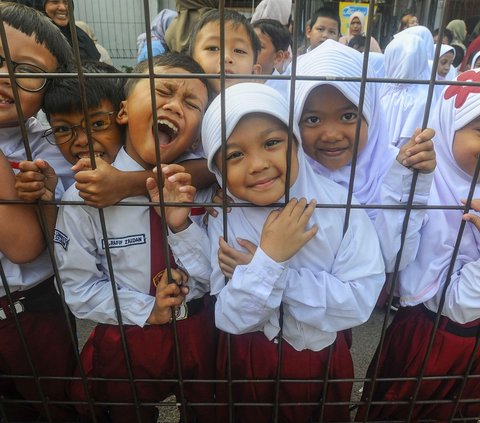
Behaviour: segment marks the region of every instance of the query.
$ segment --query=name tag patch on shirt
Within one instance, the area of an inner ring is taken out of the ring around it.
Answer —
[[[53,238],[54,243],[56,243],[60,245],[65,249],[63,250],[67,250],[68,245],[69,241],[69,237],[58,229],[55,229],[54,232],[54,240]]]
[[[128,247],[134,245],[146,244],[146,238],[145,234],[137,234],[119,238],[108,238],[109,248],[121,248]],[[105,249],[105,241],[106,240],[102,239],[102,248]]]

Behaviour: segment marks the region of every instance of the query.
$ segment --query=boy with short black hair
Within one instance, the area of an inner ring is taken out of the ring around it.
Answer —
[[[331,8],[326,7],[316,10],[316,11],[311,18],[309,23],[306,27],[306,36],[309,41],[310,46],[308,47],[307,52],[315,48],[324,42],[325,40],[330,39],[338,42],[340,35],[340,30],[341,24],[338,12]]]
[[[89,381],[89,389],[94,399],[114,403],[133,403],[130,382],[117,379],[128,379],[127,367],[119,335],[120,313],[130,354],[130,362],[134,379],[178,379],[171,313],[172,307],[177,307],[183,311],[177,318],[176,328],[181,351],[182,371],[184,379],[206,380],[214,378],[215,336],[212,311],[209,301],[209,280],[187,279],[196,262],[177,264],[187,270],[171,269],[173,284],[167,284],[166,261],[169,254],[171,263],[175,268],[175,261],[169,251],[164,251],[158,216],[147,204],[147,196],[137,196],[126,199],[141,205],[114,206],[104,209],[107,238],[103,235],[98,211],[88,206],[61,206],[57,220],[55,252],[66,301],[76,317],[99,322],[80,355],[88,377],[103,379]],[[185,153],[199,140],[201,121],[208,102],[207,82],[204,78],[182,79],[180,74],[178,78],[155,78],[156,111],[152,111],[149,78],[130,79],[125,87],[126,99],[121,104],[116,120],[118,124],[126,126],[125,146],[119,150],[113,166],[122,171],[138,171],[151,170],[157,165],[155,144],[159,144],[162,163],[170,163],[185,157]],[[155,73],[202,74],[202,69],[188,56],[170,53],[153,59]],[[161,401],[173,393],[178,394],[178,383],[168,382],[134,382],[138,400],[141,404]],[[184,393],[188,402],[201,403],[213,403],[213,387],[201,382],[184,382]],[[131,422],[136,420],[135,406],[109,404],[106,408],[111,422]],[[195,416],[199,422],[212,422],[210,407],[188,407],[186,419]],[[145,405],[139,411],[143,421],[156,421],[158,411],[155,406]],[[76,401],[86,400],[82,382],[73,382],[71,396]],[[63,197],[64,201],[79,201],[79,192],[72,186]],[[116,310],[112,286],[114,282],[121,310]],[[148,72],[148,66],[142,63],[133,72]]]
[[[225,11],[224,15],[225,35],[225,74],[261,74],[261,66],[256,63],[261,47],[260,42],[252,26],[244,16],[234,11]],[[190,39],[189,54],[208,74],[220,74],[221,67],[220,62],[220,27],[221,15],[219,10],[213,9],[206,13],[197,24]],[[209,85],[216,95],[220,93],[220,79],[209,79]],[[225,86],[227,87],[247,80],[241,79],[225,79]]]
[[[259,55],[257,61],[262,67],[262,74],[267,75],[282,73],[277,69],[283,69],[283,64],[290,57],[289,49],[291,42],[291,37],[287,28],[278,21],[271,19],[261,19],[253,23],[253,27],[261,43],[261,50]]]
[[[72,408],[64,404],[67,399],[65,378],[71,376],[75,363],[74,346],[61,300],[54,287],[52,264],[41,235],[35,209],[31,206],[11,205],[1,205],[0,218],[1,239],[9,240],[10,246],[0,245],[0,261],[5,277],[0,284],[0,372],[0,391],[2,395],[2,415],[9,421],[75,421],[76,416]],[[54,163],[59,175],[64,176],[71,172],[56,148],[49,146],[41,137],[44,127],[33,117],[39,111],[45,88],[50,81],[46,78],[0,78],[0,97],[2,105],[0,113],[0,148],[13,169],[18,169],[19,162],[27,158],[24,142],[28,142],[32,158],[40,157]],[[61,71],[72,58],[70,47],[58,29],[47,18],[31,8],[18,4],[2,2],[0,8],[14,71],[42,74]],[[14,194],[10,198],[14,187],[13,174],[1,178],[2,199],[19,199]],[[7,72],[5,46],[0,41],[0,67],[3,74]],[[31,366],[15,321],[13,310],[16,312],[31,360]],[[19,104],[15,103],[12,84],[17,84]],[[7,215],[17,208],[20,213],[13,219]],[[25,126],[29,140],[24,140],[21,125]],[[23,112],[24,122],[20,122],[19,109]],[[15,234],[6,238],[9,229]],[[59,192],[64,188],[59,184]]]

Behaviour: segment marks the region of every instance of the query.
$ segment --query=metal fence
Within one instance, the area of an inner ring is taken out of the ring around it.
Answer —
[[[373,391],[376,384],[391,380],[378,375],[378,356],[372,357],[372,346],[382,350],[392,316],[390,311],[394,289],[398,282],[399,268],[411,211],[422,207],[414,206],[413,201],[418,174],[414,173],[408,200],[403,206],[357,205],[353,198],[353,183],[355,176],[356,159],[354,155],[347,203],[343,204],[316,204],[317,209],[334,208],[345,212],[347,228],[351,211],[358,208],[383,209],[393,208],[404,214],[401,243],[393,272],[390,276],[390,293],[382,310],[374,312],[375,326],[379,330],[375,340],[364,334],[362,327],[353,330],[354,349],[358,351],[356,361],[373,362],[371,377],[366,379],[362,365],[353,379],[331,379],[330,375],[333,347],[326,347],[325,377],[320,379],[284,378],[281,369],[286,346],[280,335],[274,343],[277,352],[278,370],[275,379],[240,379],[232,377],[230,362],[235,336],[220,336],[221,342],[225,341],[227,364],[226,377],[210,379],[190,379],[184,376],[184,366],[192,352],[182,343],[182,332],[174,313],[170,328],[174,347],[171,359],[172,372],[164,378],[152,378],[132,362],[138,359],[138,350],[142,344],[134,344],[129,334],[130,326],[120,324],[130,305],[121,303],[118,296],[119,287],[115,281],[118,263],[111,259],[110,251],[114,245],[105,241],[106,268],[115,304],[120,351],[112,352],[112,359],[123,362],[122,373],[113,378],[91,377],[81,361],[76,326],[91,328],[89,323],[72,321],[61,282],[58,287],[62,302],[61,306],[71,342],[75,373],[59,375],[40,374],[36,368],[40,355],[55,357],[54,350],[30,351],[28,335],[30,328],[25,327],[22,318],[25,312],[21,305],[21,292],[10,292],[8,271],[1,265],[0,272],[3,287],[6,294],[1,300],[0,333],[19,337],[26,371],[14,375],[0,362],[0,394],[0,422],[18,421],[9,417],[11,409],[22,410],[15,416],[27,416],[22,421],[66,421],[52,412],[53,408],[81,407],[86,419],[96,422],[107,421],[124,421],[131,416],[133,421],[150,421],[157,418],[156,411],[152,412],[151,407],[161,411],[159,421],[175,421],[179,414],[165,414],[164,410],[179,410],[184,422],[197,420],[191,410],[203,410],[215,414],[220,408],[226,410],[223,421],[238,421],[239,410],[247,408],[272,410],[272,422],[290,421],[283,414],[283,410],[294,407],[294,416],[302,414],[302,410],[314,409],[312,421],[332,421],[332,417],[326,420],[325,414],[328,407],[346,405],[343,401],[330,395],[332,388],[342,383],[353,384],[354,388],[348,403],[352,420],[359,405],[365,406],[363,421],[373,421],[368,415],[372,405],[406,405],[404,417],[389,421],[441,421],[427,416],[416,418],[414,412],[416,406],[428,404],[446,410],[442,421],[477,421],[480,417],[478,412],[466,415],[457,412],[467,404],[476,407],[480,402],[480,387],[466,394],[467,384],[479,379],[473,370],[478,359],[479,334],[478,323],[471,339],[475,339],[463,374],[431,374],[426,367],[439,329],[445,320],[441,314],[448,282],[445,286],[438,313],[433,316],[434,325],[429,339],[425,339],[426,351],[422,366],[415,375],[395,380],[411,382],[411,396],[375,402],[367,393],[362,400],[358,391],[365,382],[371,382],[362,389]],[[285,385],[307,383],[322,387],[316,398],[299,401],[283,401],[281,393]],[[271,399],[246,402],[238,401],[235,396],[236,387],[243,384],[262,386],[273,386]],[[456,380],[455,393],[424,400],[419,395],[422,384],[436,381],[440,384],[447,380]],[[0,13],[0,34],[9,70],[3,70],[2,78],[10,78],[14,95],[17,100],[19,91],[10,57],[13,53],[6,48],[7,33]],[[363,96],[367,84],[395,83],[399,81],[382,78],[367,78],[368,54],[364,55],[363,72],[355,78],[336,79],[361,82],[360,116],[363,108]],[[204,402],[192,402],[186,393],[194,386],[207,390],[220,389],[223,394]],[[75,59],[78,69],[77,74],[48,74],[49,78],[78,78],[82,87],[86,78],[99,78],[98,74],[86,74],[81,70],[78,46],[74,44]],[[433,205],[432,209],[470,210],[480,166],[479,160],[465,206]],[[296,76],[297,61],[294,57],[292,64],[292,76],[276,78],[288,80],[291,89],[290,104],[295,104],[295,83],[301,80],[322,79],[321,77]],[[193,204],[169,204],[160,194],[160,202],[121,202],[116,207],[134,207],[159,206],[164,215],[166,206],[187,206]],[[429,89],[423,121],[423,128],[427,126],[435,83],[435,70],[429,80],[413,81],[419,84],[428,84]],[[123,391],[119,397],[97,397],[92,388],[95,384],[109,384]],[[179,74],[156,75],[150,56],[148,77],[150,82],[152,109],[155,110],[155,78],[179,78]],[[446,279],[451,279],[465,226],[465,221],[460,226]],[[50,236],[45,232],[47,248],[52,264],[52,272],[58,282],[62,280],[53,252],[55,246]],[[87,112],[85,92],[81,90],[82,100],[93,168],[95,168],[92,134]],[[104,240],[108,239],[108,209],[98,209],[101,235]],[[159,392],[168,391],[175,397],[161,398],[141,397],[146,386],[155,386]],[[32,160],[27,127],[21,123],[26,159]],[[65,398],[64,385],[76,383],[78,399]],[[138,22],[150,22],[148,1],[144,0],[144,9],[138,16]],[[14,385],[29,393],[28,398],[21,395],[11,397],[6,394]],[[31,206],[37,208],[43,228],[46,228],[46,217],[41,202]],[[61,385],[58,397],[44,389],[54,383]],[[219,78],[224,89],[227,76],[223,67],[221,75],[206,75],[210,79]],[[167,251],[167,225],[163,221],[160,230]],[[302,12],[302,2],[296,1],[294,16],[299,17]],[[165,254],[166,267],[171,280],[172,260]],[[240,206],[228,204],[224,187],[222,209]],[[82,203],[56,201],[50,203],[79,207]],[[156,146],[156,167],[160,168],[161,150]],[[374,0],[370,0],[369,29],[373,17]],[[143,74],[121,74],[125,78],[144,78]],[[222,126],[222,145],[226,145],[224,121],[218,123]],[[432,68],[436,70],[440,50],[437,48]],[[358,148],[360,128],[359,124],[356,131],[355,152]],[[224,233],[227,234],[228,213],[224,213]],[[8,207],[19,202],[2,200],[1,204]],[[480,87],[480,83],[454,83],[454,84]],[[23,116],[19,101],[15,101],[18,115]],[[211,207],[213,202],[206,202],[195,206]],[[107,32],[111,21],[100,24]],[[7,344],[10,338],[2,336],[0,343]],[[290,124],[289,137],[291,141],[293,128]],[[220,10],[224,11],[224,2],[220,1]],[[225,116],[225,104],[222,104],[222,116]],[[1,326],[9,324],[9,333]],[[29,414],[33,406],[36,410],[33,415]],[[294,122],[292,110],[289,122]],[[291,159],[290,154],[287,161],[290,167]],[[293,51],[298,47],[294,40]],[[283,207],[284,203],[273,206]]]

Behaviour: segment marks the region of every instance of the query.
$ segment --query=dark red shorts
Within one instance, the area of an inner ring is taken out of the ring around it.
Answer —
[[[278,358],[278,345],[268,340],[262,332],[256,332],[242,335],[231,335],[231,371],[233,382],[232,387],[235,421],[244,423],[259,422],[271,422],[274,411],[273,404],[275,400],[275,378],[277,374]],[[294,406],[290,405],[279,405],[279,422],[290,422],[300,423],[320,420],[320,408],[317,404],[322,400],[323,386],[330,347],[317,352],[306,350],[298,352],[284,340],[282,344],[282,364],[281,375],[282,381],[279,388],[279,403],[311,403],[311,405]],[[339,332],[336,340],[332,346],[332,356],[328,376],[329,380],[326,402],[345,402],[344,405],[326,405],[323,414],[323,421],[350,421],[349,404],[352,386],[352,382],[334,382],[335,379],[353,378],[353,366],[351,356],[343,332]],[[227,334],[221,333],[219,339],[219,345],[217,367],[217,378],[227,380]],[[227,383],[218,384],[217,395],[217,402],[228,402]],[[228,407],[218,407],[217,422],[228,422]],[[285,379],[310,380],[320,380],[320,382],[286,382]],[[265,382],[251,382],[251,380],[265,380]],[[240,405],[243,403],[250,403],[250,405]],[[255,405],[262,403],[267,405]]]
[[[67,395],[69,381],[61,378],[72,378],[75,362],[74,350],[63,310],[55,312],[23,312],[18,314],[19,320],[33,364],[34,369],[39,378],[39,388],[50,401],[56,401],[65,402],[69,400]],[[43,404],[38,402],[41,398],[38,388],[33,377],[33,373],[14,320],[11,316],[0,321],[0,392],[5,398],[4,407],[9,421],[48,421],[47,412]],[[53,421],[76,421],[77,414],[72,406],[65,404],[55,404],[49,403],[48,412]],[[18,403],[8,403],[9,399],[25,401]],[[57,379],[43,379],[50,376]],[[24,379],[17,376],[29,376]]]
[[[121,340],[119,326],[113,325],[99,324],[94,330],[82,351],[81,356],[84,371],[88,377],[99,378],[106,380],[90,380],[88,384],[91,395],[94,400],[106,403],[104,407],[99,407],[95,410],[100,421],[108,414],[111,421],[128,423],[136,421],[132,389],[135,389],[138,401],[151,404],[140,407],[140,411],[143,421],[154,421],[157,410],[154,405],[173,394],[180,400],[173,328],[171,324],[140,327],[131,325],[124,326],[133,377],[138,380],[133,385],[128,379],[128,371]],[[179,343],[183,379],[193,380],[184,382],[184,391],[186,400],[191,403],[214,403],[214,382],[197,382],[201,380],[215,380],[216,331],[213,320],[213,308],[211,300],[208,303],[201,311],[194,315],[176,323]],[[213,407],[200,406],[188,407],[189,418],[196,416],[198,422],[212,422]],[[72,399],[85,402],[87,398],[81,381],[76,381],[72,386]],[[82,405],[78,411],[87,418],[89,411],[88,407]],[[124,403],[118,406],[110,403]]]
[[[414,406],[412,420],[426,419],[447,421],[454,411],[453,400],[460,396],[461,379],[449,379],[444,376],[463,376],[467,370],[467,365],[474,350],[476,341],[476,336],[459,336],[451,331],[464,331],[467,335],[471,330],[464,330],[470,325],[462,325],[463,329],[448,329],[454,326],[460,326],[442,316],[442,322],[435,336],[433,347],[426,366],[425,377],[435,377],[435,379],[422,381],[417,399],[426,403]],[[402,308],[397,312],[393,321],[388,329],[380,358],[378,378],[414,377],[418,376],[424,361],[434,321],[423,305],[413,307]],[[417,386],[417,381],[386,381],[375,383],[372,401],[408,401],[413,395]],[[478,417],[480,413],[480,378],[469,378],[460,399],[476,399],[469,403],[459,403],[455,417]],[[408,416],[411,405],[391,404],[371,405],[367,420],[405,420]],[[480,375],[480,354],[477,348],[470,375]],[[367,377],[372,377],[378,354],[378,349],[368,369]],[[365,420],[366,406],[361,406],[357,415],[357,421]],[[368,400],[371,386],[368,382],[364,387],[362,401]],[[438,403],[444,400],[450,401],[447,403]]]

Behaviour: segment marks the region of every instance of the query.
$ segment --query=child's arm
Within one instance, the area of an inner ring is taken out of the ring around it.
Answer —
[[[146,195],[145,181],[149,177],[153,176],[153,172],[149,171],[131,171],[127,172],[118,170],[100,158],[96,158],[96,169],[92,171],[89,157],[78,161],[72,168],[75,173],[76,187],[79,191],[80,197],[84,200],[87,205],[98,208],[110,206],[115,204],[128,197]]]
[[[49,201],[55,200],[55,190],[58,182],[58,178],[53,168],[45,160],[39,159],[32,161],[22,161],[19,165],[20,172],[16,175],[16,182],[15,187],[20,198],[27,202],[33,202],[38,200]],[[46,220],[49,237],[52,239],[58,210],[56,205],[42,205]]]
[[[315,200],[311,201],[308,205],[305,199],[298,200],[293,199],[281,210],[275,210],[270,213],[264,224],[259,245],[249,265],[238,266],[232,279],[220,289],[222,275],[219,270],[216,252],[212,251],[211,259],[214,270],[212,277],[212,284],[217,278],[213,293],[218,293],[216,308],[216,326],[229,333],[240,334],[262,329],[265,323],[278,308],[283,298],[286,281],[285,277],[289,259],[314,237],[318,230],[315,225],[307,229],[309,220],[315,210]],[[216,221],[213,228],[208,231],[221,229]],[[235,219],[234,215],[229,218]]]
[[[209,287],[211,271],[209,251],[210,251],[210,243],[206,231],[189,219],[190,207],[165,207],[166,221],[170,231],[168,238],[169,245],[179,266],[187,271],[190,277],[189,284],[193,291],[197,286],[203,291]],[[169,203],[194,202],[196,189],[191,184],[191,175],[185,172],[184,168],[176,163],[162,167],[162,173],[164,180],[164,201]],[[147,187],[152,202],[159,202],[159,197],[158,187],[155,178],[148,178]],[[160,208],[156,208],[157,212],[160,216]]]
[[[186,172],[192,176],[192,185],[194,185],[197,190],[204,189],[208,188],[213,185],[216,181],[215,175],[211,172],[209,170],[207,166],[207,159],[197,159],[193,160],[190,160],[178,163],[184,167]]]
[[[18,204],[0,204],[0,251],[11,261],[18,264],[25,263],[33,260],[44,250],[45,246],[44,239],[34,206]],[[20,199],[15,188],[15,176],[9,163],[2,152],[0,150],[0,198],[3,200],[18,200]]]
[[[382,183],[380,203],[384,205],[396,205],[405,206],[409,197],[414,169],[419,171],[413,199],[413,205],[427,205],[433,178],[433,172],[436,166],[435,152],[432,140],[435,131],[428,128],[421,132],[418,128],[407,143],[403,145]],[[405,210],[379,209],[374,223],[378,234],[387,272],[394,271],[396,257],[399,250]],[[425,219],[426,209],[411,209],[399,270],[404,269],[416,256],[420,240],[420,231]]]

